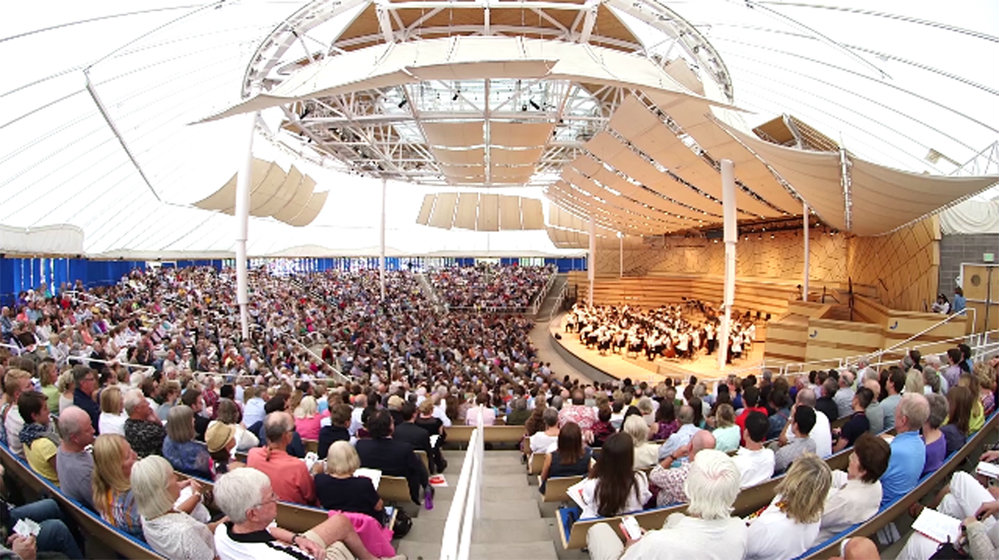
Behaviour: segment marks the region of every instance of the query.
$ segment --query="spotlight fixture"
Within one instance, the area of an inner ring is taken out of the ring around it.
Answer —
[[[398,103],[397,107],[401,109],[408,103],[408,99],[404,98]]]
[[[541,110],[541,108],[533,99],[529,101],[530,105],[536,110]]]
[[[459,92],[455,92],[452,98],[452,101],[457,101],[459,98]]]

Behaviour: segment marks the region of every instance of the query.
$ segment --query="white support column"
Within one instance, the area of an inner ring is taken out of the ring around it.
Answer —
[[[386,247],[386,206],[387,184],[387,179],[383,177],[382,180],[381,203],[380,226],[380,257],[379,261],[380,281],[380,293],[381,301],[385,301],[385,287]]]
[[[803,260],[802,300],[803,301],[808,301],[809,285],[809,270],[810,266],[809,247],[809,208],[807,203],[803,203],[803,249],[804,253]]]
[[[728,344],[731,327],[731,314],[735,289],[736,245],[738,234],[736,218],[737,204],[735,194],[734,166],[731,160],[724,159],[720,161],[722,184],[723,215],[724,221],[725,267],[723,305],[724,311],[720,331],[718,335],[718,365],[720,370],[724,368],[726,363],[729,349]]]
[[[236,231],[235,263],[236,269],[237,302],[240,312],[241,333],[243,340],[247,340],[249,336],[247,263],[246,245],[248,238],[248,221],[250,201],[250,188],[252,168],[252,146],[256,120],[260,113],[253,113],[248,116],[249,132],[247,139],[245,157],[239,169],[237,178],[235,203]]]
[[[623,253],[623,238],[624,236],[622,232],[618,232],[617,235],[619,239],[619,278],[623,278],[623,260],[624,262]]]
[[[588,261],[587,266],[589,288],[588,289],[588,304],[592,306],[593,304],[595,276],[595,258],[596,246],[595,223],[595,219],[591,212],[589,223]]]

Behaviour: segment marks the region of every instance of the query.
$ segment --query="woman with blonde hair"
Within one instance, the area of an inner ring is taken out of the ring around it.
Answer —
[[[925,385],[922,372],[913,368],[909,370],[906,374],[904,388],[904,393],[925,394]]]
[[[100,402],[101,413],[99,417],[98,430],[100,434],[116,434],[124,436],[124,424],[127,417],[123,410],[123,399],[121,389],[117,386],[110,386],[101,391]]]
[[[38,367],[38,375],[41,386],[41,391],[47,398],[49,412],[56,417],[59,412],[59,390],[55,384],[58,377],[58,371],[55,362],[50,360],[43,360]]]
[[[302,398],[297,407],[294,408],[294,417],[297,431],[302,439],[318,440],[319,435],[321,418],[318,412],[318,401],[310,395]]]
[[[115,433],[98,436],[93,445],[93,455],[94,467],[92,475],[93,502],[97,510],[106,521],[119,529],[137,537],[142,537],[141,519],[131,490],[130,475],[137,456],[125,438]]]
[[[174,504],[180,498],[181,488],[173,469],[163,457],[152,455],[137,462],[131,469],[130,480],[132,490],[142,521],[142,529],[146,542],[155,550],[166,557],[188,560],[213,560],[215,556],[213,530],[187,513],[174,509]]]
[[[73,405],[73,398],[76,386],[74,375],[71,369],[68,369],[58,376],[56,383],[56,388],[59,394],[58,403],[58,409],[60,413],[67,408]]]
[[[797,557],[812,545],[819,533],[824,504],[832,481],[831,471],[826,463],[813,453],[807,453],[800,456],[792,463],[785,476],[776,488],[776,496],[768,507],[749,526],[748,543],[745,560],[780,560]]]
[[[996,394],[995,396],[996,384],[995,373],[986,362],[981,361],[974,365],[972,373],[977,379],[980,389],[980,395],[974,395],[980,399],[983,409],[984,416],[987,417],[992,414],[996,407]]]
[[[634,446],[634,459],[633,464],[635,470],[643,470],[651,468],[658,464],[658,452],[659,446],[654,443],[647,441],[648,428],[642,415],[631,415],[626,419],[622,428],[622,432],[629,434],[632,438]]]
[[[733,451],[739,449],[741,435],[739,426],[735,422],[735,415],[734,410],[731,405],[727,403],[723,403],[718,408],[716,412],[716,428],[712,433],[715,438],[715,449],[724,452]]]
[[[377,493],[370,478],[354,476],[354,472],[360,467],[360,459],[355,449],[349,442],[340,440],[332,443],[329,448],[326,460],[325,472],[315,475],[316,496],[324,509],[361,513],[369,515],[382,524],[386,521],[383,502]]]

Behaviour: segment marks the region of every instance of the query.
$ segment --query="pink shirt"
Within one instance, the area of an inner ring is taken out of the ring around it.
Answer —
[[[308,471],[304,461],[289,455],[283,450],[271,450],[269,458],[267,454],[268,448],[257,447],[250,450],[247,457],[247,466],[258,469],[270,478],[272,489],[281,501],[292,502],[307,505],[316,505],[316,498],[314,482]]]
[[[306,418],[295,418],[296,431],[297,431],[302,439],[318,440],[320,428],[320,415],[316,415]]]

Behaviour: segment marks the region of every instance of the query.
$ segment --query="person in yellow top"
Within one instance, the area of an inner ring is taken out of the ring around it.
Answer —
[[[18,408],[26,422],[18,436],[22,444],[28,462],[32,469],[58,486],[59,483],[56,465],[56,456],[60,442],[58,435],[53,431],[50,425],[50,414],[47,405],[47,397],[42,393],[35,391],[25,391],[18,397]]]

